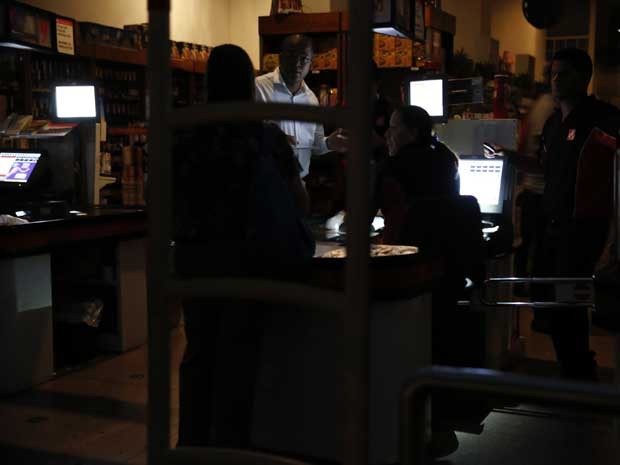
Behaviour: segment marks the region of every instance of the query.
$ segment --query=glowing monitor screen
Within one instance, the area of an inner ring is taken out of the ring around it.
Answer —
[[[504,160],[470,159],[462,159],[459,161],[460,195],[471,195],[477,199],[482,213],[500,213],[503,200],[501,194],[503,168]]]
[[[41,153],[0,152],[0,182],[15,183],[27,183],[36,167],[37,164],[41,156]]]
[[[96,118],[97,114],[96,109],[96,100],[95,87],[91,85],[85,86],[57,86],[55,90],[55,97],[56,117],[60,119],[83,118]]]
[[[444,116],[444,81],[441,79],[433,79],[431,80],[426,80],[410,81],[409,86],[409,105],[413,105],[418,106],[426,110],[431,117],[440,117]]]

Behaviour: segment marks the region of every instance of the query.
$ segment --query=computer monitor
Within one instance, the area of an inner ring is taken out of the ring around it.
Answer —
[[[8,150],[6,151],[0,151],[0,185],[5,186],[22,186],[31,183],[38,176],[34,173],[39,171],[39,167],[44,154],[40,151],[26,151]]]
[[[405,80],[405,92],[406,104],[414,106],[418,106],[426,110],[429,114],[434,122],[446,122],[448,118],[447,103],[447,89],[445,77],[440,75],[432,75],[434,76],[417,77],[412,77]]]
[[[476,198],[480,206],[481,213],[486,214],[501,214],[503,211],[503,205],[505,197],[506,176],[507,172],[504,159],[498,158],[488,159],[481,156],[463,156],[459,159],[460,195],[470,195]]]
[[[473,78],[450,79],[447,82],[448,105],[479,104],[484,103],[484,83],[482,77],[471,77]]]
[[[96,86],[90,82],[85,84],[56,84],[52,86],[51,105],[51,113],[53,121],[62,122],[69,122],[76,123],[88,121],[96,121],[99,116],[97,101],[97,97]]]

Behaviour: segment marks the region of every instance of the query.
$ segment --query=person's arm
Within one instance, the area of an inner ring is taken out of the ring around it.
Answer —
[[[308,214],[310,210],[310,199],[300,176],[301,171],[301,167],[298,161],[295,157],[292,149],[288,141],[288,136],[273,124],[269,124],[268,129],[274,131],[276,143],[274,149],[274,157],[279,167],[279,171],[285,180],[294,200],[295,204],[304,215]]]
[[[288,187],[293,197],[294,202],[298,209],[302,212],[304,216],[308,215],[310,212],[310,201],[308,193],[298,173],[290,178],[288,181]]]
[[[326,137],[324,132],[324,128],[322,124],[317,124],[314,135],[314,142],[312,152],[313,155],[321,155],[330,152],[344,153],[348,151],[348,137],[345,133],[344,129],[340,128],[336,130]]]
[[[327,137],[325,137],[324,129],[323,124],[317,123],[314,133],[314,138],[312,150],[312,155],[322,155],[330,151],[327,141]]]
[[[504,149],[502,152],[506,158],[517,170],[533,174],[544,174],[544,170],[539,160],[529,155],[520,153],[515,151]]]
[[[381,189],[382,202],[381,209],[384,217],[385,223],[382,242],[385,244],[399,244],[407,208],[406,195],[402,186],[396,179],[390,176],[386,176],[383,180],[380,187]]]

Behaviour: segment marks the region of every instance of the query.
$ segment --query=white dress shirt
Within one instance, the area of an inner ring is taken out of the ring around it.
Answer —
[[[302,168],[301,177],[308,176],[311,154],[320,155],[329,151],[326,142],[323,125],[319,123],[300,121],[275,121],[284,133],[295,138],[297,144],[294,148],[294,152]],[[313,91],[303,81],[299,91],[293,95],[284,82],[278,67],[275,71],[256,78],[256,100],[260,102],[302,104],[319,106],[319,102]]]

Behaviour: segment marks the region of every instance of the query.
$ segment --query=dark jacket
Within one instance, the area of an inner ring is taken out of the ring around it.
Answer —
[[[384,243],[398,243],[403,220],[412,200],[421,197],[456,196],[459,192],[458,167],[458,160],[455,154],[444,145],[438,142],[421,147],[413,144],[405,146],[394,156],[389,158],[380,169],[376,189],[377,206],[382,210],[385,220]]]
[[[566,118],[562,121],[562,114],[558,109],[547,121],[543,130],[541,145],[541,156],[545,173],[545,189],[543,197],[543,210],[546,222],[561,225],[565,225],[574,218],[575,190],[579,160],[582,148],[593,128],[597,127],[615,137],[618,126],[617,121],[619,113],[618,109],[593,97],[587,97],[574,108]]]

